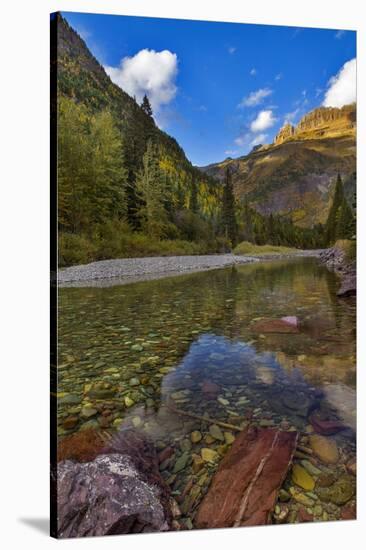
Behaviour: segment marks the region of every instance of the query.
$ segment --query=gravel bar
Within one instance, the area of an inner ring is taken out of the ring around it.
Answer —
[[[300,251],[296,254],[291,256],[281,255],[261,257],[238,256],[231,254],[203,255],[135,258],[114,259],[94,262],[89,264],[69,267],[58,271],[58,287],[73,286],[109,286],[119,284],[125,284],[144,280],[157,279],[164,277],[227,267],[233,265],[240,265],[260,261],[302,256],[318,256],[320,251]]]

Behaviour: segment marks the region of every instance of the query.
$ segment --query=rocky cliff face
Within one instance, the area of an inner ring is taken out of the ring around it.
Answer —
[[[289,139],[293,137],[295,132],[295,127],[288,123],[281,128],[279,132],[276,136],[274,142],[275,145],[278,145]]]
[[[356,106],[353,104],[341,108],[321,107],[314,110],[307,114],[300,120],[299,124],[295,127],[287,123],[281,128],[274,141],[274,145],[279,145],[291,139],[297,140],[310,139],[317,139],[344,136],[350,136],[355,135],[356,129]]]

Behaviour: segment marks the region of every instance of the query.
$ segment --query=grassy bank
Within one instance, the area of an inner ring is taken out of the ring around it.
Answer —
[[[276,246],[267,244],[265,245],[258,245],[245,241],[243,241],[237,245],[233,251],[237,255],[260,256],[273,255],[294,254],[298,253],[298,249],[282,246]]]

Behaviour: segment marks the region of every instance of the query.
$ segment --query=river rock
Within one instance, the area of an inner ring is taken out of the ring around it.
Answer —
[[[353,459],[346,464],[346,468],[349,473],[355,476],[356,476],[357,472],[357,466],[356,461],[357,460]]]
[[[335,441],[320,435],[310,435],[309,438],[310,445],[317,457],[325,463],[330,464],[334,464],[338,462],[339,456],[337,445]]]
[[[218,425],[214,424],[212,424],[209,429],[209,432],[212,437],[216,440],[220,441],[224,441],[225,440],[224,435],[222,432],[222,431]]]
[[[351,274],[346,274],[342,279],[341,287],[340,288],[337,293],[338,298],[339,297],[344,297],[355,296],[356,294],[357,282],[357,278],[355,273],[349,273]]]
[[[300,504],[301,504],[306,507],[313,506],[314,502],[311,498],[307,496],[300,491],[292,487],[291,486],[290,491],[290,492],[294,500]]]
[[[350,503],[342,507],[341,512],[341,519],[346,520],[351,520],[356,519],[357,514],[356,511],[356,504],[354,503]]]
[[[231,445],[235,440],[235,439],[234,435],[230,432],[224,432],[225,443],[228,445]]]
[[[174,465],[173,472],[173,473],[177,473],[184,469],[186,466],[188,462],[189,457],[189,453],[188,452],[184,452],[176,461]]]
[[[117,391],[117,388],[113,386],[108,382],[104,381],[99,381],[90,385],[87,392],[86,392],[89,397],[93,399],[107,399],[114,396]]]
[[[208,380],[204,380],[201,385],[202,392],[207,399],[216,399],[216,398],[220,391],[220,387],[216,384]]]
[[[322,472],[308,460],[304,459],[305,460],[301,460],[301,465],[306,469],[309,474],[313,476],[317,476],[321,474]]]
[[[65,430],[70,430],[76,427],[79,421],[79,420],[78,416],[74,415],[70,415],[63,421],[62,425]]]
[[[323,419],[318,415],[312,414],[309,419],[311,424],[316,432],[321,435],[333,435],[348,428],[345,425],[339,421],[335,420],[327,420]]]
[[[207,448],[202,448],[201,451],[201,456],[203,461],[206,462],[215,462],[217,459],[218,458],[218,454],[215,450]]]
[[[285,321],[286,317],[281,319],[263,319],[258,321],[251,325],[251,330],[255,332],[260,334],[273,333],[299,333],[298,325],[291,322]]]
[[[62,440],[58,442],[57,453],[57,461],[71,460],[75,460],[79,462],[84,462],[92,460],[105,448],[105,442],[100,431],[92,429],[87,429],[82,431],[76,432],[70,435],[65,436]]]
[[[83,407],[80,413],[80,416],[83,418],[87,419],[91,417],[96,415],[98,411],[95,408],[91,407]]]
[[[59,463],[57,475],[58,537],[62,538],[106,535],[143,532],[166,531],[172,529],[172,516],[170,502],[170,491],[158,472],[156,454],[152,444],[133,433],[129,436],[127,432],[118,435],[106,452],[97,456],[94,460],[84,463],[80,463],[65,459]]]
[[[298,464],[294,464],[292,471],[292,479],[295,484],[307,491],[312,491],[315,486],[315,481],[306,470],[306,469]]]
[[[60,405],[77,405],[82,402],[82,397],[78,395],[74,394],[66,394],[68,395],[58,396],[57,399],[57,403]]]
[[[285,432],[274,429],[262,429],[253,426],[239,433],[232,446],[223,459],[199,508],[196,518],[196,528],[219,528],[232,526],[255,525],[269,523],[279,489],[283,482],[292,460],[298,437],[296,432]]]
[[[196,430],[197,431],[193,431],[190,436],[191,437],[191,441],[194,445],[195,444],[202,440],[202,436],[201,432]]]
[[[344,474],[329,487],[317,487],[316,492],[321,501],[330,502],[338,506],[344,505],[355,496],[356,490],[355,478],[347,474]]]

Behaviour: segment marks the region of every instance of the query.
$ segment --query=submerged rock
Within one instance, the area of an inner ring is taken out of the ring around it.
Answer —
[[[283,334],[292,333],[298,333],[299,331],[298,324],[293,321],[288,321],[286,317],[281,319],[263,319],[254,323],[251,327],[252,331],[260,334],[271,333],[285,333]]]
[[[58,442],[57,455],[57,461],[70,460],[75,460],[81,462],[86,462],[94,459],[105,447],[105,442],[99,430],[92,429],[87,429],[65,436],[62,440]]]
[[[210,426],[209,431],[210,435],[216,440],[220,441],[224,441],[225,440],[224,435],[222,432],[222,431],[218,425],[214,424]]]
[[[329,487],[317,487],[316,493],[321,500],[326,502],[330,502],[338,506],[344,505],[353,498],[356,492],[356,485],[354,477],[346,474],[344,474]]]
[[[232,446],[223,459],[199,508],[196,518],[196,527],[201,528],[217,528],[233,526],[254,525],[269,523],[279,489],[285,477],[292,460],[297,441],[297,432],[285,432],[274,429],[264,429],[252,427],[241,432],[236,438]]]
[[[320,435],[311,435],[309,438],[310,445],[315,454],[325,463],[334,464],[338,462],[339,456],[337,445],[335,441]]]
[[[357,277],[355,273],[349,273],[344,276],[342,280],[341,286],[337,293],[338,298],[339,297],[344,297],[355,296],[357,291],[356,292],[357,286]]]
[[[309,420],[314,429],[318,434],[325,435],[333,435],[348,428],[345,425],[339,421],[335,420],[329,420],[323,419],[318,415],[312,414]]]
[[[58,506],[58,534],[59,538],[109,535],[136,532],[166,531],[172,528],[172,518],[170,500],[170,491],[160,476],[157,465],[157,458],[153,445],[132,430],[120,433],[106,450],[91,461],[83,463],[65,459],[58,464],[57,480],[58,492],[57,496]]]
[[[307,491],[312,491],[315,486],[315,481],[306,470],[306,469],[299,465],[300,464],[295,464],[292,469],[292,479],[295,484]]]

